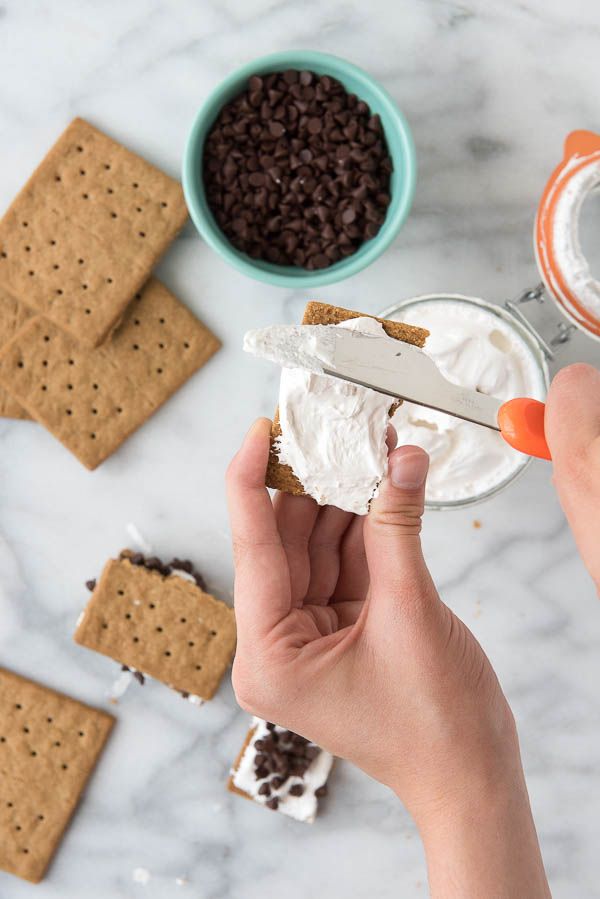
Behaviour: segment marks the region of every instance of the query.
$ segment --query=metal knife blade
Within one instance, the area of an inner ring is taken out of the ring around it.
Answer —
[[[444,412],[456,417],[499,431],[498,414],[502,401],[490,396],[455,385],[443,376],[432,359],[421,349],[382,334],[369,333],[342,328],[325,326],[335,337],[335,348],[332,356],[329,337],[321,355],[318,348],[320,341],[317,332],[316,355],[320,360],[324,373],[424,406]]]
[[[319,372],[358,384],[388,395],[444,412],[453,416],[499,431],[498,414],[502,401],[490,396],[455,385],[444,377],[434,362],[423,350],[390,337],[382,331],[357,330],[331,325],[310,325],[294,326],[279,325],[247,332],[244,338],[244,350],[287,367]]]

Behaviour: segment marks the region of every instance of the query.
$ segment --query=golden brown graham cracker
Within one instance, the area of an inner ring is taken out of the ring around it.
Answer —
[[[423,347],[429,332],[425,329],[398,322],[380,318],[364,313],[349,310],[326,303],[311,301],[306,306],[302,321],[302,325],[337,324],[354,318],[363,317],[373,318],[380,322],[388,336],[411,344],[418,347]],[[276,442],[281,433],[278,410],[275,411],[271,435],[271,445],[266,476],[266,487],[295,495],[304,495],[304,488],[290,467],[279,462],[276,447]],[[390,408],[390,417],[396,410],[399,403],[393,403]]]
[[[92,348],[103,342],[119,321],[135,293],[147,279],[156,262],[184,224],[188,214],[180,184],[79,117],[70,124],[23,187],[0,222],[0,281],[13,296],[54,322],[80,343]]]
[[[23,324],[32,316],[32,312],[23,304],[18,301],[0,285],[0,346],[6,344],[20,329]],[[29,414],[4,389],[0,387],[0,417],[20,419],[30,419]]]
[[[219,349],[220,342],[161,282],[151,278],[132,302],[122,322],[109,343],[92,350],[82,347],[54,324],[40,316],[31,319],[0,352],[0,385],[9,390],[12,397],[40,422],[90,469],[95,468],[116,450],[119,445],[151,415],[199,368]]]
[[[236,786],[234,782],[234,776],[241,762],[243,756],[247,748],[250,744],[256,731],[256,726],[252,726],[248,731],[242,746],[231,769],[230,775],[227,781],[227,789],[231,792],[250,800],[254,801],[252,796],[245,791]]]
[[[114,723],[112,716],[0,667],[0,868],[32,882],[40,882],[55,852]]]
[[[176,575],[165,576],[157,571],[133,564],[126,557],[107,562],[74,635],[76,642],[157,679],[177,690],[209,700],[214,695],[225,671],[231,662],[235,648],[236,633],[234,610],[204,591],[194,583]]]

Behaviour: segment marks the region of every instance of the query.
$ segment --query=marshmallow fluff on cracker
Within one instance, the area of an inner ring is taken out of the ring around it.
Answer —
[[[365,515],[387,469],[387,422],[399,403],[376,391],[324,374],[315,361],[315,329],[324,330],[323,326],[351,328],[369,333],[379,333],[383,330],[391,337],[422,346],[428,333],[422,329],[385,321],[321,303],[308,303],[302,325],[296,332],[302,339],[294,351],[282,341],[282,329],[276,326],[246,335],[244,349],[282,364],[278,409],[274,421],[271,456],[267,476],[267,486],[287,492],[312,496],[320,505],[331,505],[361,515]],[[327,340],[319,333],[320,359],[327,365]]]
[[[305,738],[270,722],[254,717],[244,744],[232,769],[228,784],[230,791],[305,823],[313,823],[317,815],[319,800],[327,794],[327,781],[334,762],[333,756]]]

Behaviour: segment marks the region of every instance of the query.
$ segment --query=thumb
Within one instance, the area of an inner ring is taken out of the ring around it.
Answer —
[[[373,500],[365,524],[364,539],[371,584],[371,593],[377,595],[379,604],[386,596],[395,609],[403,599],[421,601],[434,587],[423,557],[420,538],[421,522],[424,506],[425,483],[429,465],[429,457],[421,448],[414,446],[403,446],[393,451],[389,457],[388,474],[381,484],[378,496]]]

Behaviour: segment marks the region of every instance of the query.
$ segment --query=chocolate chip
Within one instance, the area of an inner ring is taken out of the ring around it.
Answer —
[[[281,137],[285,132],[285,127],[279,121],[272,120],[269,124],[269,130],[270,134],[274,137]]]
[[[277,797],[273,797],[266,802],[266,806],[270,809],[275,810],[277,810],[279,805],[279,800]]]
[[[270,780],[271,785],[274,789],[278,789],[282,786],[284,782],[284,778],[278,775],[276,775]]]
[[[133,675],[138,682],[143,686],[145,683],[145,677],[142,672],[137,670],[133,670]]]
[[[263,795],[270,796],[271,792],[271,787],[268,782],[265,782],[259,787],[258,792],[259,795]]]
[[[85,582],[85,585],[87,589],[91,592],[93,592],[96,586],[96,579],[90,579]]]
[[[328,789],[326,785],[322,785],[322,786],[316,789],[315,792],[315,796],[318,798],[323,798],[323,797],[327,796],[328,790]]]
[[[143,566],[145,561],[144,557],[142,553],[134,553],[129,557],[131,564],[138,566]]]
[[[290,795],[298,797],[303,795],[305,787],[301,784],[294,784],[289,790]]]

